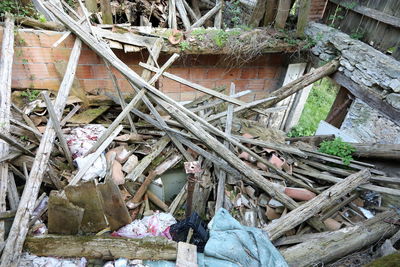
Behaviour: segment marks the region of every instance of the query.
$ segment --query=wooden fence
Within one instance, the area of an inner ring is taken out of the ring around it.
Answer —
[[[350,35],[355,39],[359,39],[367,43],[386,54],[389,54],[400,61],[400,1],[396,0],[363,0],[351,1],[329,0],[323,20],[327,25],[331,25]]]

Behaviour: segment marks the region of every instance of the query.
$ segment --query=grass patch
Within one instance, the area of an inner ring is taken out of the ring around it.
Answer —
[[[288,134],[289,137],[308,136],[314,135],[320,121],[325,120],[336,97],[338,90],[337,85],[332,82],[329,78],[324,78],[318,82],[314,83],[301,115],[299,122]]]

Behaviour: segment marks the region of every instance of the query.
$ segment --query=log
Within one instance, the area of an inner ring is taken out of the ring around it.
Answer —
[[[277,6],[278,0],[266,0],[266,5],[265,10],[266,8],[264,19],[263,26],[266,27],[270,25],[275,19],[277,10]]]
[[[285,27],[286,21],[288,17],[290,10],[291,0],[279,0],[278,8],[275,20],[275,28],[280,29],[284,29]]]
[[[389,219],[392,221],[399,220],[399,215],[394,211],[389,211],[378,215],[373,218],[355,226],[345,228],[332,232],[327,232],[324,236],[304,242],[300,244],[281,251],[282,255],[290,266],[302,267],[303,266],[311,266],[319,264],[325,264],[357,251],[361,249],[391,236],[399,230],[399,226],[385,221]]]
[[[333,135],[319,135],[311,136],[295,137],[291,137],[285,138],[285,141],[290,141],[288,142],[293,143],[299,141],[307,143],[311,145],[319,147],[320,143],[321,143],[324,141],[331,141],[335,139],[335,135],[331,134]]]
[[[268,233],[271,241],[275,240],[289,230],[292,229],[301,223],[319,212],[330,205],[330,203],[339,199],[356,188],[361,184],[366,182],[370,176],[368,169],[366,169],[355,174],[351,175],[339,183],[336,184],[314,198],[310,200],[278,219],[273,221],[264,228]]]
[[[39,256],[77,258],[83,257],[88,258],[97,258],[105,260],[112,260],[120,258],[148,260],[175,260],[177,253],[177,243],[162,237],[148,237],[141,239],[125,238],[101,236],[69,236],[47,235],[42,236],[28,237],[25,243],[25,249],[31,253]]]
[[[353,154],[354,156],[364,158],[377,158],[393,160],[399,160],[400,158],[400,144],[382,144],[360,143],[350,143],[356,150]]]
[[[311,0],[301,0],[299,3],[299,11],[297,24],[296,33],[297,37],[302,38],[306,37],[304,31],[307,24],[311,6]]]
[[[169,0],[168,3],[168,24],[169,28],[176,29],[177,29],[176,9],[176,0]]]
[[[248,25],[251,27],[257,27],[259,26],[261,21],[264,16],[266,10],[266,6],[267,0],[257,0],[257,2],[252,12]]]
[[[15,219],[11,228],[3,253],[0,266],[2,267],[17,266],[18,264],[19,258],[28,229],[29,218],[32,211],[33,211],[34,205],[47,165],[53,146],[56,134],[54,130],[51,118],[48,122],[40,144],[38,148],[33,166],[23,192]],[[67,101],[68,96],[73,82],[80,53],[82,44],[80,40],[76,39],[74,46],[72,50],[65,75],[58,91],[58,92],[55,104],[55,108],[58,120],[60,120]]]
[[[37,29],[41,29],[55,31],[64,31],[65,29],[65,27],[61,24],[57,22],[51,21],[42,22],[32,18],[28,17],[17,17],[16,20],[16,22],[25,26],[31,27]]]
[[[105,24],[113,24],[113,17],[111,7],[110,0],[100,0],[100,4],[102,15],[102,23]]]
[[[10,134],[11,100],[11,83],[12,67],[14,51],[14,19],[11,15],[7,13],[3,33],[0,62],[0,121],[1,125],[0,129],[0,133],[5,136]],[[0,212],[6,211],[6,195],[8,183],[8,178],[9,174],[7,161],[0,163]],[[9,143],[0,140],[0,158],[9,155]],[[5,241],[5,233],[4,222],[0,220],[0,242]]]

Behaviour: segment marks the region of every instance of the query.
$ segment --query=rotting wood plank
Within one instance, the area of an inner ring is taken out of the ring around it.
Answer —
[[[217,193],[215,207],[215,213],[221,208],[224,206],[225,192],[225,182],[227,174],[225,171],[221,170],[220,169],[219,176],[217,187]],[[231,135],[233,116],[233,104],[229,104],[227,110],[226,120],[225,125],[225,134],[229,136]],[[230,91],[230,96],[233,96],[235,93],[235,84],[231,82]],[[224,144],[229,150],[230,146],[229,142],[225,140]]]
[[[51,101],[47,92],[43,90],[42,95],[48,110],[49,116],[53,122],[54,131],[55,131],[60,143],[60,145],[69,164],[72,169],[74,168],[72,156],[63,133],[55,112],[53,105]]]
[[[53,128],[54,127],[51,118],[48,122],[40,144],[28,179],[21,197],[17,213],[9,234],[2,256],[0,266],[3,267],[18,266],[19,256],[22,250],[23,244],[28,231],[28,226],[30,214],[33,210],[35,202],[47,165],[54,142],[56,134]],[[82,45],[82,42],[77,38],[72,49],[66,73],[59,88],[55,104],[55,109],[58,119],[60,120],[67,101],[68,96],[73,82]]]
[[[176,0],[168,0],[168,22],[169,28],[176,29],[177,29],[176,9]]]
[[[97,258],[105,260],[113,260],[116,258],[139,259],[144,260],[175,260],[177,255],[177,243],[162,237],[147,237],[140,239],[115,237],[97,236],[69,236],[47,235],[42,236],[28,237],[25,243],[25,249],[36,255],[41,256],[76,258],[84,257],[91,258]]]
[[[100,0],[100,4],[102,15],[102,23],[107,24],[113,24],[113,16],[112,14],[110,0]]]
[[[370,174],[368,168],[350,176],[326,190],[314,198],[310,200],[278,219],[273,221],[263,229],[268,232],[269,236],[272,241],[283,235],[287,231],[295,227],[304,221],[313,216],[323,209],[329,206],[331,202],[335,201],[350,192],[369,179]]]
[[[7,197],[11,210],[17,210],[19,203],[19,196],[15,182],[14,175],[12,172],[9,172],[8,182],[7,191]]]
[[[220,3],[215,6],[215,7],[210,10],[205,14],[191,26],[191,29],[195,28],[200,27],[209,19],[219,11],[222,7],[223,6],[222,3]],[[181,1],[183,0],[179,0]]]
[[[357,150],[352,154],[357,157],[368,158],[377,158],[388,159],[399,160],[400,158],[400,144],[383,144],[363,143],[351,143],[351,145]]]
[[[303,242],[297,245],[281,251],[282,255],[290,266],[302,267],[303,266],[312,266],[315,264],[327,263],[359,250],[369,245],[377,242],[391,236],[398,231],[399,226],[385,221],[389,219],[394,221],[399,219],[399,215],[394,211],[388,211],[380,214],[371,219],[357,225],[345,228],[332,232],[328,232],[318,238]]]
[[[187,31],[190,30],[191,26],[186,10],[183,4],[183,1],[185,0],[175,0],[176,7],[180,15],[180,16],[185,28]]]
[[[296,35],[301,38],[305,37],[304,36],[304,31],[307,24],[311,6],[311,0],[302,0],[299,2],[299,11],[297,24],[296,29]]]
[[[11,105],[11,85],[12,67],[14,51],[14,17],[7,13],[6,16],[2,42],[0,62],[0,124],[1,122],[0,133],[5,136],[9,135],[10,129]],[[8,162],[0,162],[0,212],[6,211],[6,197],[9,177]],[[7,140],[0,140],[0,158],[9,155],[9,147],[8,142],[3,142]],[[3,221],[0,221],[0,242],[5,241],[5,226]]]
[[[284,29],[285,27],[286,21],[289,15],[291,0],[279,0],[278,8],[277,11],[275,19],[275,28],[280,29]]]

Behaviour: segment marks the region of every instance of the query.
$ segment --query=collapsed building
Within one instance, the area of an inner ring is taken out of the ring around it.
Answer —
[[[0,266],[23,266],[57,264],[93,265],[128,266],[160,264],[159,260],[167,260],[178,266],[225,266],[229,264],[259,266],[305,266],[338,262],[367,263],[378,257],[396,253],[399,245],[399,157],[400,79],[399,16],[395,1],[386,1],[384,7],[336,1],[184,1],[180,0],[160,1],[50,1],[33,0],[34,7],[45,19],[4,15],[0,72],[1,88],[1,151],[0,224],[2,256]],[[321,123],[315,136],[289,138],[285,134],[297,124],[313,84],[327,76],[341,87],[325,123]],[[352,144],[354,158],[347,162],[340,157],[319,151],[320,144],[337,136]],[[369,35],[359,38],[360,31]]]

